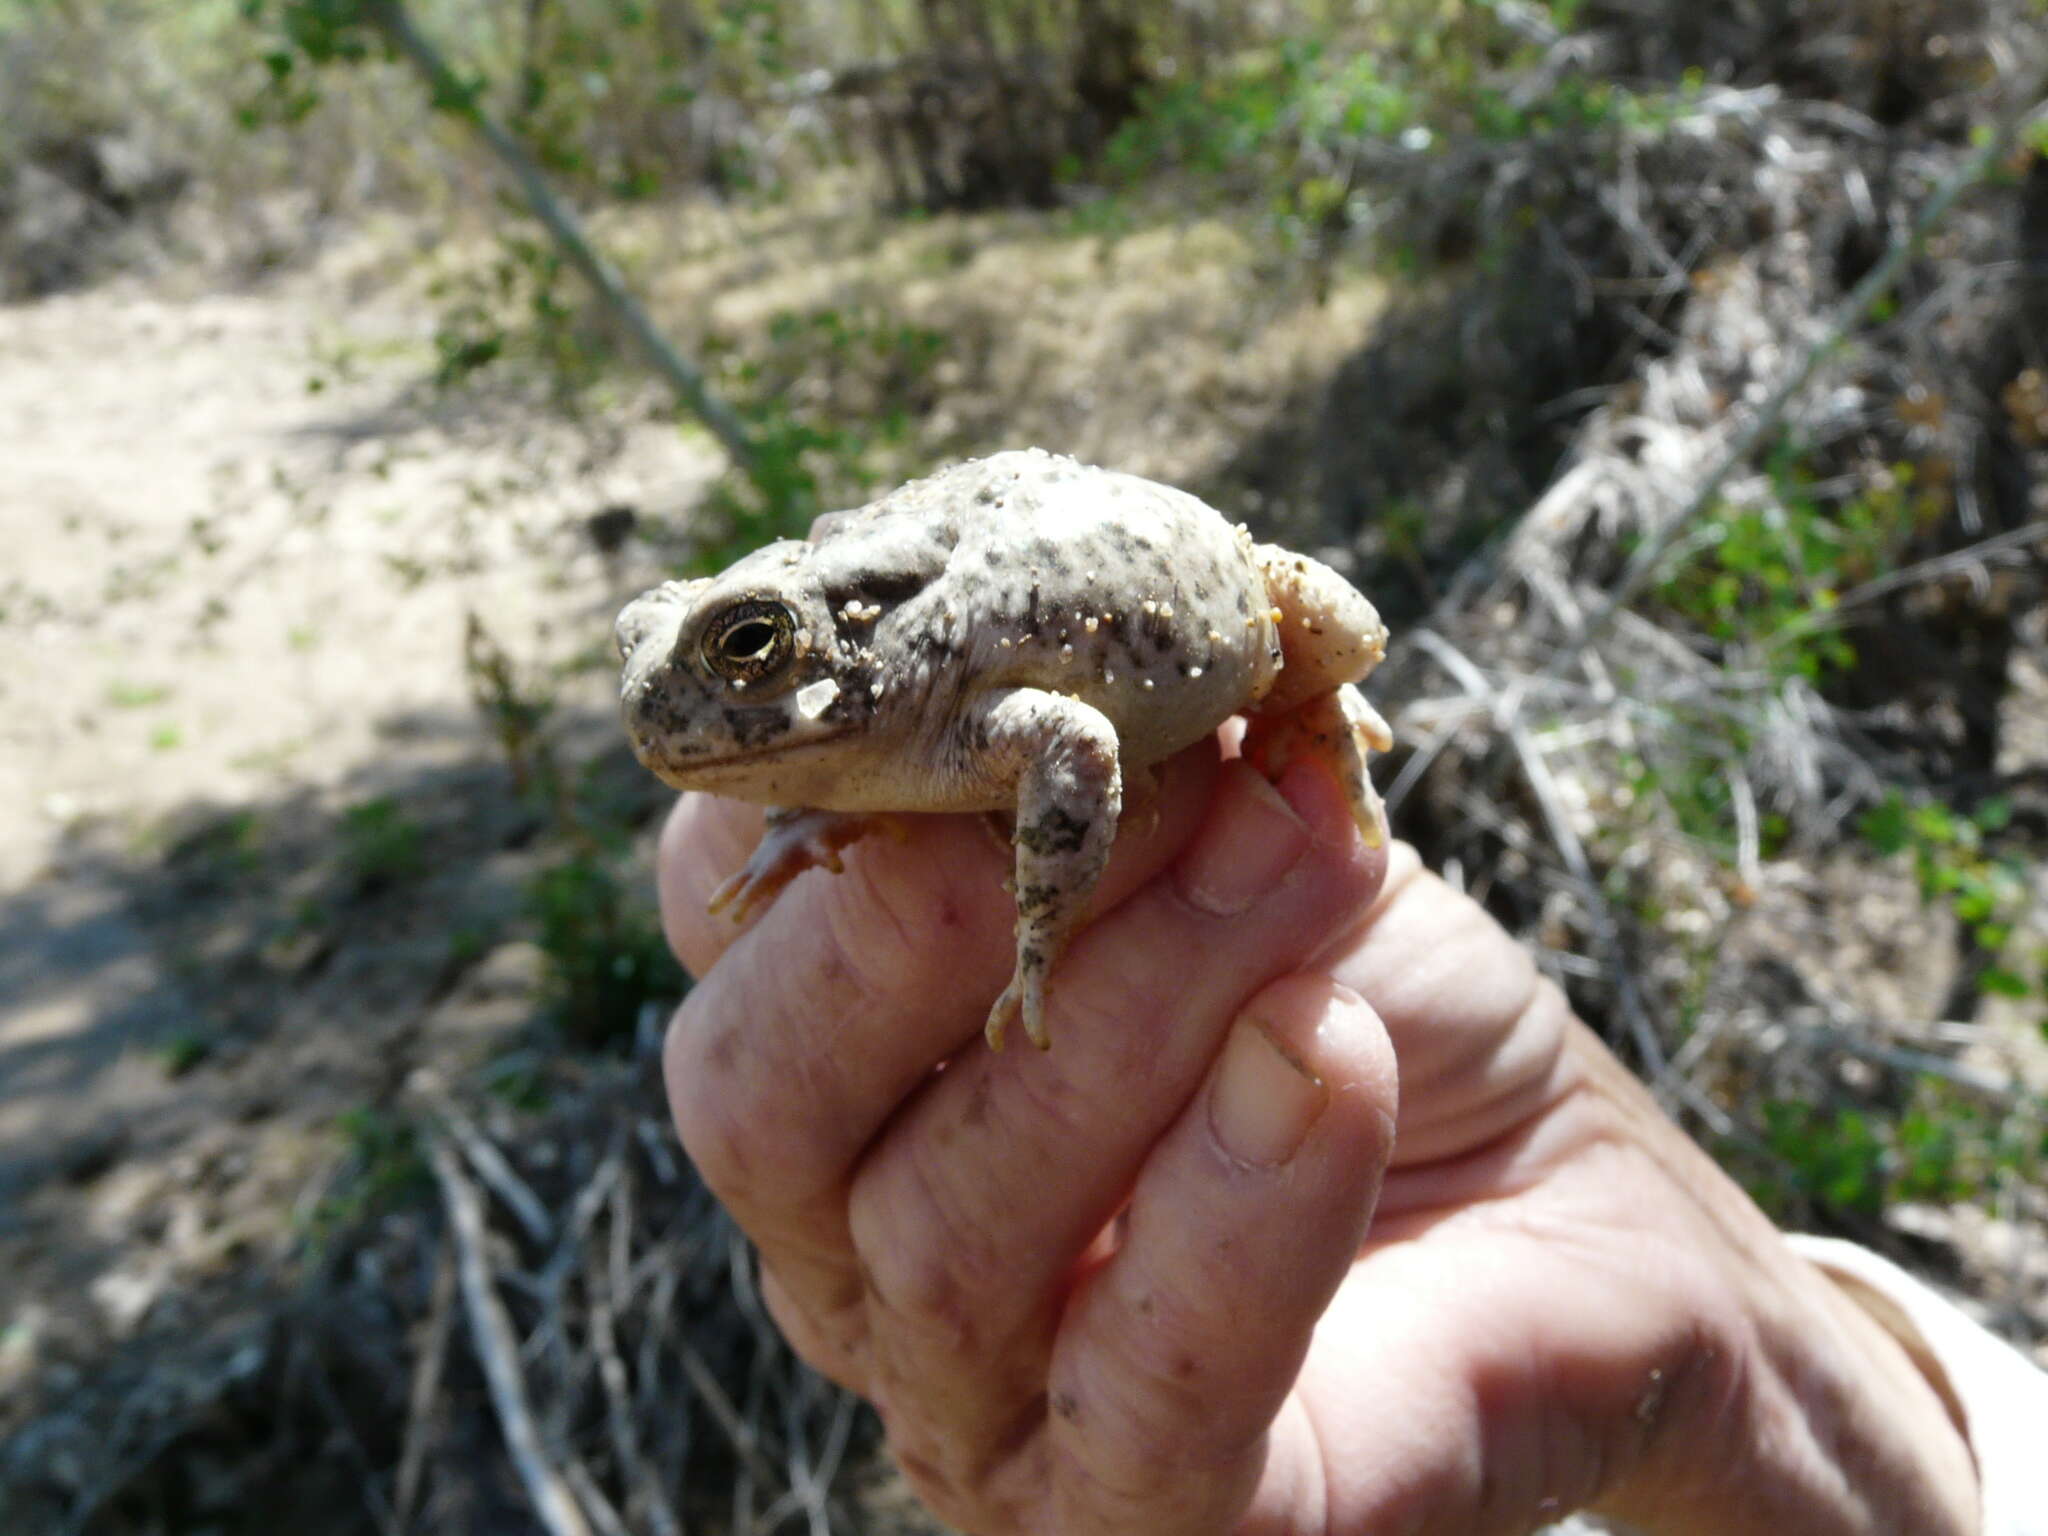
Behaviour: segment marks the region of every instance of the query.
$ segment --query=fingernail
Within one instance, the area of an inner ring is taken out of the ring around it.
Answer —
[[[1293,1159],[1323,1111],[1329,1095],[1324,1083],[1269,1026],[1246,1014],[1233,1024],[1210,1095],[1209,1108],[1212,1132],[1226,1153],[1238,1162],[1255,1167],[1277,1167]]]
[[[1309,829],[1275,789],[1247,766],[1232,763],[1223,769],[1216,798],[1206,822],[1176,866],[1176,882],[1185,900],[1212,915],[1229,916],[1242,912],[1278,884],[1309,847]]]

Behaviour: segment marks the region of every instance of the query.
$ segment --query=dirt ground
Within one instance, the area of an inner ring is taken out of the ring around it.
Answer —
[[[487,874],[522,814],[471,700],[462,657],[469,613],[522,662],[582,660],[554,686],[566,727],[600,741],[610,726],[610,617],[656,569],[644,543],[605,556],[584,526],[604,506],[667,509],[690,502],[718,463],[639,402],[625,401],[590,431],[515,399],[470,398],[458,409],[421,391],[432,317],[378,279],[367,246],[334,250],[309,269],[243,293],[121,283],[0,311],[0,723],[0,1318],[0,1399],[37,1364],[94,1334],[139,1328],[166,1296],[247,1248],[280,1245],[333,1155],[332,1122],[436,1050],[420,1023],[447,999],[451,948],[503,915],[510,879],[444,879],[462,847]],[[400,800],[433,864],[411,922],[353,901],[333,861],[371,858],[394,801]],[[516,950],[463,970],[471,999],[499,990],[494,1022],[468,1012],[458,1031],[510,1029],[529,1004],[531,966]]]

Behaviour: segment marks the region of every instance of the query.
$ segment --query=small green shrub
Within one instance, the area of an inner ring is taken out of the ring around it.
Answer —
[[[155,683],[144,684],[121,680],[116,680],[108,685],[105,696],[110,707],[121,709],[135,709],[151,707],[164,702],[170,698],[172,690],[166,685]]]
[[[779,313],[770,319],[765,347],[742,352],[737,343],[724,341],[709,348],[712,361],[721,361],[758,452],[751,476],[729,475],[706,501],[707,525],[716,531],[702,540],[688,570],[707,575],[772,539],[801,536],[820,510],[860,503],[875,486],[895,476],[932,393],[931,371],[946,345],[944,333],[900,319],[872,304]]]
[[[1314,35],[1291,35],[1272,47],[1246,51],[1232,67],[1167,81],[1144,95],[1141,112],[1113,135],[1095,167],[1070,162],[1065,174],[1128,194],[1168,174],[1227,203],[1266,203],[1268,230],[1289,251],[1371,223],[1375,206],[1365,164],[1393,148],[1426,161],[1465,143],[1542,139],[1564,134],[1660,134],[1670,127],[1698,94],[1704,80],[1690,75],[1676,90],[1646,93],[1603,79],[1567,72],[1553,76],[1534,69],[1541,48],[1501,20],[1494,7],[1427,3],[1386,8],[1366,20],[1352,15]],[[1417,251],[1389,247],[1380,256],[1402,270],[1419,265]],[[1549,7],[1559,30],[1569,30],[1577,7]],[[1096,207],[1088,221],[1105,232],[1114,226],[1114,214]],[[1548,82],[1541,94],[1524,95],[1532,78]],[[1502,212],[1501,229],[1512,230],[1516,222]]]
[[[681,996],[685,979],[670,953],[647,893],[621,879],[616,858],[593,849],[573,853],[537,873],[526,887],[526,909],[548,962],[552,1006],[567,1036],[588,1048],[631,1039],[643,1003]]]
[[[224,886],[246,880],[257,872],[263,862],[264,822],[255,810],[241,809],[212,819],[173,841],[166,851],[168,859],[188,867],[199,880]]]
[[[392,796],[380,796],[348,808],[341,819],[342,863],[358,895],[369,895],[409,881],[423,872],[425,866],[421,829]]]
[[[174,1078],[181,1077],[201,1064],[212,1054],[214,1042],[208,1034],[194,1028],[181,1028],[173,1032],[157,1044],[155,1053],[167,1076]]]
[[[1807,459],[1790,445],[1782,445],[1770,462],[1771,497],[1759,506],[1723,505],[1710,511],[1689,545],[1690,557],[1659,585],[1656,603],[1731,656],[1753,655],[1772,676],[1820,682],[1855,667],[1856,652],[1833,618],[1841,594],[1891,566],[1912,538],[1946,513],[1945,497],[1914,491],[1914,466],[1896,463],[1884,483],[1849,494],[1823,492],[1818,474]]]
[[[1798,715],[1797,694],[1836,685],[1857,666],[1859,657],[1839,603],[1843,595],[1895,565],[1909,544],[1947,511],[1946,495],[1918,488],[1912,465],[1894,464],[1879,484],[1847,489],[1826,481],[1811,455],[1788,440],[1768,460],[1768,494],[1751,505],[1722,504],[1709,510],[1641,604],[1651,618],[1721,664],[1711,690],[1680,699],[1644,699],[1655,726],[1639,735],[1640,748],[1621,763],[1639,820],[1664,812],[1683,834],[1726,858],[1740,841],[1734,782],[1745,770],[1769,718]],[[1755,806],[1756,851],[1767,858],[1780,850],[1794,830],[1782,807]],[[1616,680],[1628,688],[1635,681],[1623,664]]]
[[[341,1112],[333,1124],[347,1145],[344,1159],[327,1191],[307,1214],[306,1237],[316,1250],[338,1234],[419,1198],[429,1186],[429,1172],[413,1127],[402,1118],[366,1104]]]
[[[1999,797],[1987,800],[1965,815],[1935,800],[1912,801],[1895,789],[1861,818],[1860,832],[1880,855],[1911,857],[1923,901],[1947,908],[1981,962],[1975,981],[1985,991],[2012,998],[2048,998],[2048,956],[2036,956],[2038,972],[2030,978],[1997,964],[2032,899],[2029,861],[2022,854],[1998,848],[1992,840],[2011,822],[2011,803]],[[2041,1031],[2048,1038],[2048,1018],[2044,1018]]]
[[[2007,1113],[1958,1086],[1931,1077],[1916,1081],[1902,1108],[1823,1107],[1805,1100],[1774,1099],[1760,1110],[1765,1144],[1781,1165],[1778,1175],[1751,1184],[1774,1214],[1789,1215],[1798,1204],[1810,1203],[1871,1218],[1900,1202],[1979,1203],[1991,1200],[2009,1178],[2035,1176],[2048,1159],[2048,1132],[2038,1104]]]

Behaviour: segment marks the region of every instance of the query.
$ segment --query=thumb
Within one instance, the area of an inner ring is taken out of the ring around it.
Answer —
[[[1066,1533],[1224,1531],[1236,1527],[1253,1500],[1314,1509],[1324,1497],[1305,1415],[1282,1412],[1319,1319],[1361,1245],[1392,1148],[1397,1083],[1392,1049],[1377,1016],[1354,992],[1321,976],[1299,973],[1268,984],[1237,1017],[1203,1090],[1156,1146],[1136,1186],[1120,1247],[1078,1290],[1051,1365],[1049,1400],[1056,1529]]]

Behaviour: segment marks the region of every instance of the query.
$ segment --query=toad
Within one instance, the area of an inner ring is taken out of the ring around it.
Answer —
[[[1006,812],[1014,851],[1016,968],[988,1017],[986,1039],[997,1050],[1014,1021],[1043,1049],[1047,980],[1107,861],[1128,784],[1147,782],[1150,768],[1240,713],[1247,722],[1242,755],[1270,778],[1306,752],[1333,770],[1367,843],[1384,841],[1385,815],[1367,773],[1366,752],[1391,745],[1386,724],[1354,687],[1383,657],[1386,632],[1370,602],[1326,565],[1253,538],[1197,498],[1167,486],[1031,449],[964,463],[902,487],[862,509],[820,517],[806,540],[773,542],[713,577],[661,585],[629,603],[618,619],[623,721],[638,759],[666,783],[769,805],[766,834],[747,864],[715,893],[710,906],[742,920],[810,867],[840,870],[839,851],[901,812]]]

